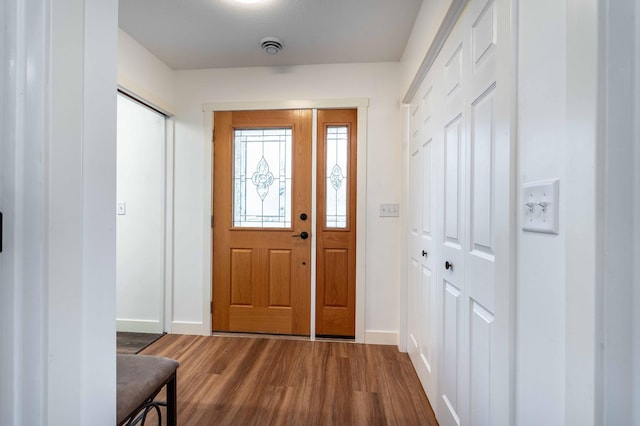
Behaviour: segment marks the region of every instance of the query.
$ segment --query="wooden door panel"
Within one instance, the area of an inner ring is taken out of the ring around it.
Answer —
[[[291,334],[292,323],[291,314],[291,309],[279,307],[270,307],[236,306],[234,305],[229,308],[229,326],[232,331],[237,332],[259,333],[280,334]]]
[[[300,219],[300,213],[309,213],[311,206],[311,111],[305,110],[218,112],[214,115],[215,139],[214,143],[213,226],[213,329],[217,331],[254,332],[309,335],[310,325],[310,263],[311,241],[293,237],[303,231],[310,232],[309,223]],[[279,216],[262,216],[257,222],[255,217],[243,213],[255,207],[255,203],[263,203],[263,212],[270,208]],[[270,146],[275,143],[286,148],[275,151]],[[290,200],[282,199],[282,194],[290,191]],[[238,146],[235,137],[246,138]],[[285,143],[287,132],[291,133],[291,141]],[[239,188],[243,188],[245,196],[238,194]],[[291,171],[290,177],[285,173],[288,167]],[[242,167],[238,174],[233,167]]]
[[[253,305],[253,297],[252,284],[254,280],[252,276],[253,255],[254,249],[231,249],[231,299],[230,301],[231,305]]]
[[[292,284],[291,280],[292,258],[291,250],[269,250],[269,307],[291,307],[291,292]]]
[[[316,335],[355,337],[355,290],[356,240],[357,110],[352,110],[318,110],[318,128],[317,223],[316,232],[317,264],[316,285]],[[343,203],[330,214],[327,200],[340,200],[340,196],[344,196]],[[344,218],[328,220],[344,213]],[[333,140],[331,134],[336,135]],[[338,150],[339,143],[342,148]]]
[[[327,307],[334,307],[347,308],[349,303],[349,288],[348,284],[349,274],[349,254],[347,249],[325,249],[323,254],[324,258],[324,263],[321,270],[324,275],[324,288],[323,297],[324,295],[323,305]]]

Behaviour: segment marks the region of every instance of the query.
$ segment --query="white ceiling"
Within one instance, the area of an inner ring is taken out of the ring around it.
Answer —
[[[119,0],[119,26],[174,70],[260,66],[283,66],[313,64],[378,62],[396,61],[400,58],[423,0],[266,0],[257,4],[244,4],[234,0]],[[260,49],[260,39],[266,36],[274,36],[283,40],[284,50],[276,55],[269,55]]]

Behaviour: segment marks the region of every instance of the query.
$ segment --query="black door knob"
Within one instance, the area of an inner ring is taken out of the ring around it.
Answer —
[[[428,256],[428,252],[424,250],[422,250],[422,255],[423,257],[427,257]]]
[[[291,236],[294,238],[300,238],[304,240],[308,239],[309,235],[308,232],[307,232],[304,231],[299,234]]]
[[[446,261],[445,264],[445,268],[448,270],[452,270],[453,268],[453,264],[448,261]]]
[[[304,221],[306,221],[308,217],[306,213],[302,213],[301,215],[300,213],[300,219]]]

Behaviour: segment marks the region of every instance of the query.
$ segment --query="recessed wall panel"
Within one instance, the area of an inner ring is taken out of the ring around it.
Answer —
[[[462,70],[462,45],[460,45],[453,54],[447,62],[445,66],[444,74],[445,78],[445,93],[449,96],[453,95],[459,87],[460,85]]]
[[[420,180],[422,171],[420,151],[417,150],[411,154],[410,163],[410,222],[411,231],[413,235],[418,235],[420,231],[421,220],[422,198],[420,193],[421,189],[421,184]]]
[[[421,269],[421,324],[422,328],[421,337],[421,357],[429,373],[431,370],[432,346],[431,348],[432,338],[431,334],[432,324],[433,303],[432,298],[432,274],[430,269],[423,266]]]
[[[290,307],[291,303],[291,250],[269,250],[269,300],[270,306]]]
[[[477,250],[493,255],[493,225],[492,220],[494,175],[494,88],[494,86],[472,105],[471,158],[471,238],[472,250]]]
[[[430,124],[432,115],[432,88],[430,87],[423,96],[422,101],[422,116],[423,126]]]
[[[231,305],[252,305],[252,281],[251,277],[252,273],[252,249],[231,249]]]
[[[490,381],[491,363],[491,340],[493,328],[494,315],[475,301],[471,299],[470,335],[470,418],[474,424],[481,425],[488,425],[492,424],[490,405],[491,385]]]
[[[410,343],[410,350],[418,350],[419,344],[420,314],[422,308],[418,296],[419,292],[420,264],[415,258],[411,258],[411,263],[409,272],[408,305],[408,331]]]
[[[344,249],[326,249],[324,252],[325,265],[324,266],[324,305],[334,307],[347,307],[348,303],[348,274],[349,270],[348,255],[348,250]]]
[[[433,173],[432,158],[432,150],[433,144],[431,138],[422,146],[422,183],[421,187],[422,193],[422,232],[423,236],[431,236],[432,232],[432,177]]]
[[[443,350],[442,355],[443,359],[442,366],[443,372],[442,393],[446,404],[453,418],[459,418],[458,411],[458,367],[460,362],[458,348],[460,328],[459,318],[461,290],[445,280],[444,284],[443,311]]]
[[[460,199],[460,181],[459,177],[461,162],[461,130],[462,121],[461,116],[459,116],[448,124],[445,129],[445,180],[444,184],[445,198],[445,239],[450,242],[458,243],[459,237],[459,224],[461,206]]]
[[[417,103],[411,105],[410,110],[411,111],[410,124],[411,134],[412,138],[417,138],[422,125],[419,112],[420,110],[420,105]]]
[[[472,50],[474,65],[477,66],[487,59],[493,52],[496,46],[497,38],[497,9],[494,1],[490,0],[482,11],[474,23],[472,29]]]

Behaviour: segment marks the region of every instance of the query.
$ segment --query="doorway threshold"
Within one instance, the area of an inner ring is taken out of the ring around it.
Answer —
[[[309,336],[278,334],[234,332],[228,332],[212,331],[211,336],[216,337],[230,337],[259,338],[277,340],[286,340],[309,341],[332,342],[338,342],[355,343],[355,338],[351,337],[333,337],[329,336],[317,337],[313,339]]]

